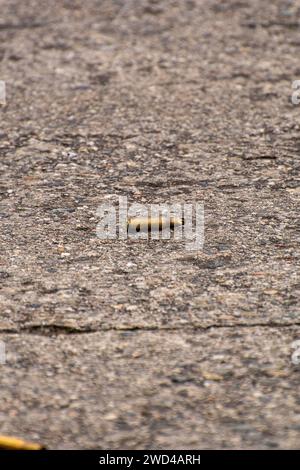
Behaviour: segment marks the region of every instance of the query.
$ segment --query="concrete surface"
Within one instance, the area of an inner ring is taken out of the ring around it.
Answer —
[[[299,296],[299,194],[300,106],[291,104],[292,82],[300,78],[299,55],[300,1],[190,0],[74,1],[0,0],[0,79],[6,82],[8,104],[0,109],[0,239],[0,340],[6,345],[6,363],[1,366],[0,432],[40,441],[51,448],[166,448],[298,448],[300,434],[299,367],[292,359],[292,342],[300,339]],[[114,202],[118,195],[128,196],[130,202],[153,203],[202,201],[205,205],[205,243],[203,251],[188,253],[181,241],[101,241],[96,237],[97,207],[103,202]]]

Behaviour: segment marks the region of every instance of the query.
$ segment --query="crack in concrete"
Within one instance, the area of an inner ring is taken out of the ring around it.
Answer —
[[[14,24],[15,23],[4,23],[0,24],[0,31],[15,30],[32,29],[44,27],[50,25],[54,23],[53,21],[49,22],[26,22]]]
[[[97,328],[90,327],[86,328],[76,328],[65,325],[31,325],[19,328],[20,329],[14,328],[0,329],[0,334],[11,334],[13,335],[22,334],[42,336],[50,336],[90,334],[114,331],[118,332],[151,331],[181,331],[188,332],[207,331],[213,329],[257,328],[281,328],[300,327],[300,322],[280,323],[273,322],[269,323],[262,323],[259,322],[250,324],[245,323],[227,324],[213,324],[204,326],[199,325],[166,327],[162,327],[158,325],[148,326],[119,326],[115,327],[111,326],[107,327]]]

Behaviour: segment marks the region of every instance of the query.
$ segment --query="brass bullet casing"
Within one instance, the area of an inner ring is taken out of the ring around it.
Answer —
[[[163,216],[157,217],[133,217],[128,219],[127,226],[127,231],[131,233],[139,232],[143,232],[160,231],[169,227],[172,231],[175,226],[182,226],[184,223],[183,219],[171,216],[170,218]]]
[[[41,445],[36,443],[28,442],[22,440],[18,438],[7,436],[0,435],[0,451],[1,449],[8,450],[42,450],[45,448]]]

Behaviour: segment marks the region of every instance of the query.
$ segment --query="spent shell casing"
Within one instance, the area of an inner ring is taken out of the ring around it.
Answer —
[[[44,448],[42,445],[35,443],[25,441],[21,439],[9,436],[6,436],[0,435],[0,449],[11,450],[43,450]]]
[[[128,232],[141,232],[160,231],[169,227],[172,231],[175,226],[180,226],[184,224],[183,219],[176,217],[172,217],[160,216],[158,217],[133,217],[129,219],[128,218],[127,229]]]

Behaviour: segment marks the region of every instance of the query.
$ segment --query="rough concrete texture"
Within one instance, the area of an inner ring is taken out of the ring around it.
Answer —
[[[1,224],[0,283],[0,340],[6,342],[6,364],[1,365],[0,412],[1,432],[39,441],[51,448],[188,448],[297,448],[300,436],[299,365],[292,363],[292,342],[300,338],[299,297],[299,153],[300,145],[299,106],[291,104],[292,82],[299,78],[300,1],[222,0],[94,0],[80,1],[0,0],[0,79],[7,83],[7,106],[0,108],[0,210]],[[115,202],[118,195],[128,196],[130,202],[148,203],[201,201],[205,204],[205,243],[203,251],[188,253],[181,241],[100,241],[96,236],[97,206],[104,202]]]

